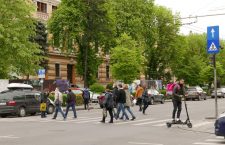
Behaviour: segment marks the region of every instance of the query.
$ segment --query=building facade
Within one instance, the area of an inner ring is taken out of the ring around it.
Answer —
[[[79,86],[83,86],[83,80],[81,76],[76,75],[76,59],[73,54],[69,55],[65,55],[60,49],[49,46],[48,51],[48,67],[46,73],[46,80],[50,80],[61,79],[70,81],[70,83],[75,84]],[[47,21],[51,16],[54,10],[56,10],[58,5],[60,2],[60,0],[33,0],[35,6],[37,7],[36,12],[33,16],[43,22],[47,22]],[[97,73],[96,77],[99,83],[105,85],[112,81],[112,78],[110,73],[109,62],[109,57],[107,56],[103,59],[104,61],[99,67],[98,73]]]

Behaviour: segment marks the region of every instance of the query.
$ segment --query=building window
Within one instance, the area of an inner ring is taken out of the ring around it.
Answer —
[[[109,65],[107,65],[106,68],[106,79],[110,79],[109,70]]]
[[[55,75],[56,77],[60,77],[60,64],[55,64]]]
[[[37,11],[40,12],[47,13],[47,4],[46,3],[38,2],[37,3]]]
[[[52,12],[56,10],[57,10],[57,6],[52,6]]]

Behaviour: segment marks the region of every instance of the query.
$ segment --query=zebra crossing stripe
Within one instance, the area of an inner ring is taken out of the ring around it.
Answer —
[[[202,123],[195,124],[194,123],[193,128],[201,127],[202,126],[210,124],[213,124],[213,122],[200,122]]]
[[[145,119],[132,121],[122,122],[117,122],[113,124],[119,125],[124,124],[128,124],[132,123],[141,122],[152,120],[155,120],[152,118],[148,118],[150,119]]]
[[[163,120],[160,120],[147,122],[135,124],[132,125],[138,126],[142,125],[151,124],[157,123],[164,122],[171,120],[172,119],[167,119]]]
[[[192,144],[199,145],[217,145],[219,144],[211,143],[207,143],[201,142],[197,142]]]

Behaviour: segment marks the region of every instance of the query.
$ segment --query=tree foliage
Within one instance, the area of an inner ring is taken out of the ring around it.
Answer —
[[[32,13],[34,9],[32,1],[26,0],[0,0],[0,57],[0,78],[7,78],[11,75],[20,74],[24,75],[30,74],[34,74],[38,66],[40,59],[39,55],[40,51],[37,44],[33,42],[29,41],[31,37],[35,35],[35,22],[32,17]]]
[[[117,45],[116,47],[112,49],[111,56],[111,65],[113,78],[123,81],[125,83],[132,83],[132,81],[138,78],[140,74],[143,62],[142,53],[142,51],[138,46],[136,41],[132,40],[132,38],[126,34],[122,34],[120,38],[117,41]]]
[[[78,47],[77,55],[76,59],[77,63],[77,73],[82,76],[83,76],[84,80],[84,85],[88,86],[94,82],[96,78],[96,74],[100,63],[100,57],[96,56],[100,47],[103,51],[109,49],[111,43],[109,38],[111,38],[113,33],[111,25],[111,20],[108,14],[107,9],[107,5],[106,0],[100,0],[96,1],[88,0],[62,0],[58,8],[54,13],[52,17],[49,22],[49,29],[53,35],[53,39],[54,45],[60,47],[70,53],[72,51],[77,47]]]

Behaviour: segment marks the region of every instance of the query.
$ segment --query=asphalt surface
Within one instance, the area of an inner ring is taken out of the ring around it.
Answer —
[[[172,105],[170,101],[163,104],[151,105],[147,110],[147,116],[138,111],[138,107],[136,106],[132,108],[137,118],[136,120],[132,121],[114,120],[113,124],[107,123],[103,124],[99,122],[102,116],[102,109],[82,110],[77,111],[78,118],[73,120],[72,112],[69,112],[69,117],[65,122],[59,113],[57,120],[52,120],[52,115],[50,115],[46,118],[42,119],[39,115],[35,116],[30,116],[22,118],[12,117],[14,118],[0,118],[0,145],[63,145],[67,144],[72,145],[218,145],[225,144],[225,139],[221,137],[216,137],[214,134],[214,124],[215,120],[205,118],[213,117],[215,113],[214,104],[214,100],[210,99],[204,101],[188,101],[187,104],[191,120],[193,124],[193,128],[188,128],[187,126],[175,125],[170,128],[166,128],[166,122],[171,120]],[[225,99],[218,99],[219,109],[220,114],[225,111]],[[183,105],[182,118],[185,121],[186,117],[184,106]],[[108,117],[106,122],[109,121]]]

